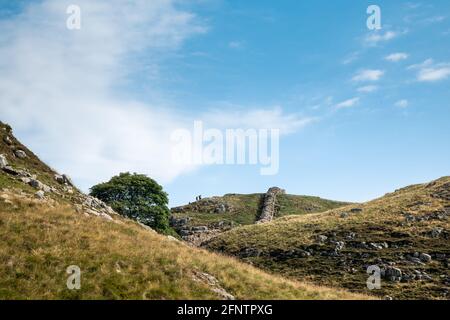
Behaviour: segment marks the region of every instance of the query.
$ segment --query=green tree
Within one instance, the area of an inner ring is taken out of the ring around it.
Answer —
[[[110,181],[93,186],[90,193],[93,196],[103,201],[112,207],[115,211],[124,216],[138,221],[151,227],[161,233],[170,233],[169,220],[168,195],[164,192],[162,187],[154,180],[142,174],[121,173],[117,176],[114,176]]]

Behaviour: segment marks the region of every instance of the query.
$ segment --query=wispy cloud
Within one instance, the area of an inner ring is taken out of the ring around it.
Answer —
[[[382,32],[384,31],[375,31],[368,33],[364,39],[365,44],[372,46],[376,46],[380,43],[389,41],[395,38],[396,38],[402,34],[401,32],[388,30],[389,31]]]
[[[373,81],[377,81],[381,79],[385,72],[382,70],[370,69],[366,69],[360,71],[356,73],[352,79],[353,81],[358,82]]]
[[[403,53],[399,52],[397,53],[393,53],[385,57],[385,60],[393,62],[396,62],[407,59],[410,56],[406,53]]]
[[[349,108],[354,106],[358,104],[360,100],[360,98],[358,97],[354,97],[356,98],[349,99],[341,102],[335,105],[335,109],[337,110],[345,108]]]
[[[356,90],[359,92],[364,93],[368,93],[375,92],[378,88],[377,86],[373,85],[370,85],[366,86],[360,87]]]
[[[81,29],[73,31],[67,29],[65,23],[67,6],[74,2],[63,0],[46,0],[30,3],[22,14],[0,22],[0,100],[2,120],[10,122],[20,137],[54,167],[72,175],[75,181],[84,189],[121,171],[137,171],[150,174],[164,183],[189,170],[187,166],[169,166],[169,133],[184,120],[159,102],[145,103],[121,98],[117,88],[132,77],[133,73],[144,67],[148,73],[156,74],[162,57],[177,49],[189,38],[204,31],[197,18],[188,12],[177,9],[172,1],[160,0],[150,1],[129,1],[125,4],[118,0],[102,0],[96,1],[80,0],[76,2],[81,8],[82,18]],[[147,59],[136,61],[129,58],[144,52]],[[33,135],[27,134],[32,129]]]
[[[418,3],[417,1],[417,3],[407,2],[405,5],[406,8],[412,10],[418,9],[419,8],[423,6],[423,4],[422,3]]]
[[[317,120],[317,118],[311,117],[306,117],[299,114],[285,113],[281,106],[265,107],[251,107],[251,108],[230,104],[226,104],[226,108],[211,110],[201,116],[201,118],[207,126],[211,126],[215,128],[232,129],[232,128],[249,129],[279,129],[281,134],[289,134],[293,133]]]
[[[417,79],[422,82],[434,82],[446,79],[450,76],[450,65],[446,65],[444,66],[439,66],[431,68],[425,68],[419,71],[418,76],[417,74]]]
[[[424,23],[429,24],[440,23],[446,20],[446,17],[444,16],[440,15],[438,16],[434,16],[427,18],[423,20]]]
[[[232,41],[228,43],[229,48],[234,49],[239,49],[243,48],[244,44],[242,41]]]
[[[346,65],[349,64],[350,64],[355,61],[359,58],[359,54],[361,54],[358,52],[353,52],[342,60],[342,64]]]
[[[423,62],[419,64],[415,64],[408,67],[407,69],[412,70],[416,70],[417,72],[416,76],[416,80],[420,82],[435,82],[439,81],[444,80],[450,77],[450,63],[435,63],[433,59],[428,59]]]
[[[409,104],[408,100],[404,99],[397,101],[395,104],[396,107],[402,108],[406,108],[410,105]]]
[[[170,138],[172,132],[179,128],[191,128],[194,120],[214,120],[218,126],[231,123],[231,117],[226,118],[222,113],[218,119],[215,111],[207,112],[199,119],[182,108],[157,101],[142,102],[131,99],[126,83],[133,80],[133,74],[145,68],[146,72],[139,73],[139,80],[154,68],[158,69],[163,59],[180,48],[187,40],[207,30],[198,17],[177,7],[177,1],[165,0],[154,0],[150,1],[130,0],[125,3],[120,0],[76,0],[82,11],[81,30],[73,31],[67,30],[65,24],[67,6],[74,2],[63,0],[44,0],[31,4],[21,15],[0,21],[0,96],[1,120],[9,122],[15,129],[18,136],[52,166],[72,175],[76,183],[85,190],[95,183],[109,179],[112,175],[125,171],[143,172],[150,175],[162,183],[167,183],[179,176],[194,169],[190,164],[175,164],[171,161],[173,144]],[[249,110],[244,108],[230,112],[234,120],[244,127],[278,126],[284,133],[291,133],[313,120],[282,112],[281,108],[270,109],[256,108]],[[157,75],[149,87],[158,87],[159,81]],[[171,97],[165,92],[155,91],[155,96]],[[133,59],[137,56],[145,56],[145,59]]]
[[[427,59],[421,63],[417,64],[414,64],[407,67],[408,70],[421,69],[430,66],[434,63],[434,60],[430,58],[428,59]]]

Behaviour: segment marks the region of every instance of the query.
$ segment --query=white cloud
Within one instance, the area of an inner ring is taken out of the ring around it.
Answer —
[[[345,65],[350,64],[358,59],[360,54],[358,53],[360,52],[354,52],[352,53],[345,58],[341,63]]]
[[[433,59],[426,59],[423,63],[411,65],[406,69],[413,70],[417,71],[416,77],[417,81],[422,82],[435,82],[446,79],[450,77],[450,63],[434,63]]]
[[[366,93],[370,93],[375,91],[379,88],[377,86],[373,85],[370,85],[366,86],[360,87],[356,90],[359,92]]]
[[[362,70],[357,73],[352,79],[352,80],[357,82],[370,81],[377,81],[383,76],[385,72],[381,70],[377,70],[365,69],[367,70]]]
[[[1,22],[0,47],[0,101],[2,120],[9,122],[15,129],[20,138],[54,167],[70,174],[83,189],[120,171],[138,171],[150,174],[162,182],[167,182],[191,168],[168,165],[167,137],[172,129],[178,127],[181,119],[158,104],[145,104],[119,98],[116,89],[135,71],[144,67],[149,73],[157,74],[158,55],[166,51],[176,49],[183,41],[192,35],[203,31],[192,14],[177,10],[170,1],[129,1],[125,4],[118,0],[98,1],[78,0],[77,4],[81,7],[81,30],[70,31],[66,27],[66,9],[70,1],[48,0],[27,6],[22,15]],[[139,65],[128,62],[129,56],[146,53],[145,64]]]
[[[424,23],[426,23],[430,24],[444,22],[442,21],[446,20],[446,17],[445,16],[435,16],[427,18],[424,21]]]
[[[335,105],[335,109],[339,109],[348,108],[352,107],[358,104],[360,100],[360,98],[358,97],[354,97],[356,98],[349,99],[339,103]]]
[[[404,99],[402,100],[400,100],[395,103],[395,106],[401,108],[406,108],[410,105],[409,104],[408,100]]]
[[[171,160],[171,147],[170,136],[174,129],[193,126],[194,116],[168,105],[157,102],[142,102],[130,100],[126,85],[137,71],[149,87],[149,95],[165,94],[152,89],[158,85],[159,65],[168,52],[175,50],[193,35],[205,32],[205,28],[194,15],[176,8],[174,1],[166,0],[140,1],[100,0],[96,1],[76,0],[82,11],[81,30],[71,31],[66,28],[66,7],[74,1],[58,0],[44,0],[27,6],[23,14],[0,22],[0,102],[1,120],[11,124],[19,138],[53,167],[71,175],[77,184],[85,190],[94,184],[122,171],[131,171],[146,173],[163,183],[168,183],[178,176],[193,169],[191,165],[175,165]],[[300,118],[277,111],[255,110],[251,112],[236,112],[234,116],[238,119],[257,122],[253,117],[261,116],[265,124],[282,126],[287,133],[303,125]],[[213,119],[214,114],[203,116]]]
[[[367,35],[364,40],[366,44],[373,46],[377,45],[381,42],[386,42],[395,38],[399,36],[401,33],[394,31],[390,31],[390,30],[383,33],[382,31],[375,31],[368,34]]]
[[[409,2],[404,5],[409,9],[416,9],[422,7],[422,4],[420,3],[411,3]]]
[[[217,109],[201,116],[206,126],[217,128],[222,128],[231,129],[235,128],[248,129],[269,129],[274,128],[279,129],[281,134],[289,134],[295,132],[316,120],[316,118],[310,117],[304,117],[298,114],[288,114],[284,113],[281,107],[277,106],[266,108],[257,107],[249,109],[234,105],[227,105],[226,108]]]
[[[385,57],[385,60],[391,61],[392,62],[396,62],[407,59],[409,56],[409,55],[405,53],[400,53],[400,52],[398,53],[394,53],[389,55]]]
[[[446,79],[450,76],[450,66],[440,66],[442,67],[427,68],[421,69],[419,72],[417,76],[418,81],[425,82],[434,82]]]
[[[409,66],[407,69],[411,70],[414,69],[419,69],[430,66],[431,65],[434,63],[434,60],[430,58],[428,59],[427,59],[423,62],[419,64],[414,64]]]
[[[230,42],[229,42],[228,46],[233,49],[239,49],[243,47],[244,46],[243,42],[239,41],[232,41]]]

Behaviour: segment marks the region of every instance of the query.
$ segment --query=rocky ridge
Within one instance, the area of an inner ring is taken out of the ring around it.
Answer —
[[[67,203],[73,206],[76,211],[85,215],[96,216],[109,220],[113,220],[113,216],[118,214],[113,209],[100,200],[83,193],[76,188],[68,175],[58,173],[44,164],[40,159],[18,141],[14,136],[10,127],[0,122],[0,172],[4,186],[0,190],[1,197],[6,205],[13,205],[13,198],[30,199],[51,205],[58,203]]]

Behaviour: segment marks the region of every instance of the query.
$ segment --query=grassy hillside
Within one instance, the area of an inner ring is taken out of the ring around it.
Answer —
[[[204,199],[185,206],[172,209],[172,215],[177,218],[190,217],[189,226],[210,226],[223,221],[229,224],[238,225],[243,225],[254,224],[258,217],[259,211],[264,194],[227,194],[222,197],[216,197]],[[318,197],[281,194],[277,198],[279,208],[276,216],[280,217],[293,214],[303,214],[317,212],[322,212],[331,209],[340,207],[348,204],[348,203],[323,199]],[[221,212],[216,209],[220,206],[226,207],[226,212]]]
[[[382,296],[389,295],[396,299],[418,298],[425,299],[448,299],[450,281],[449,268],[450,249],[448,216],[450,212],[450,177],[445,177],[431,183],[411,186],[358,206],[352,205],[317,214],[284,217],[267,224],[246,226],[233,229],[214,238],[206,245],[207,248],[238,257],[245,261],[269,271],[296,279],[311,281],[318,284],[347,289],[358,292]],[[390,270],[383,276],[381,289],[370,291],[366,288],[367,270],[368,265],[378,265],[383,270]],[[396,279],[389,275],[399,269],[402,275]]]
[[[231,258],[208,252],[203,249],[193,248],[173,238],[160,235],[148,228],[119,216],[103,203],[78,191],[72,184],[42,162],[13,136],[10,127],[0,122],[0,299],[227,299],[231,298],[242,299],[366,299],[366,296],[352,294],[345,291],[326,288],[288,280],[269,274]],[[81,290],[69,290],[66,285],[69,276],[66,272],[67,267],[77,265],[81,271]]]
[[[219,299],[231,295],[238,299],[362,299],[367,297],[351,294],[344,291],[328,289],[287,280],[266,273],[230,258],[211,253],[204,250],[187,246],[181,242],[159,235],[152,231],[145,229],[133,222],[119,218],[113,222],[95,217],[79,214],[66,207],[49,208],[47,204],[25,196],[19,196],[2,191],[0,199],[0,299]],[[78,265],[82,273],[80,290],[68,290],[66,286],[67,277],[66,268],[71,265]]]

